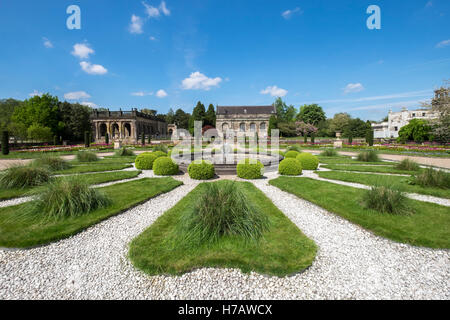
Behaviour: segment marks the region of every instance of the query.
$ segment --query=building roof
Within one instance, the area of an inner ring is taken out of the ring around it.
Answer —
[[[275,107],[271,105],[267,106],[217,106],[217,110],[216,114],[220,115],[233,114],[275,114],[276,112]]]

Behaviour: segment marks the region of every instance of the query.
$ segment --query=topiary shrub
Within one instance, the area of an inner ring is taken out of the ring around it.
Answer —
[[[153,167],[154,162],[158,157],[152,153],[150,152],[144,152],[136,157],[135,161],[135,165],[136,169],[143,170],[151,170]]]
[[[307,170],[316,170],[318,166],[319,162],[318,158],[315,156],[309,153],[301,153],[295,158],[301,163],[302,169]]]
[[[71,166],[68,162],[58,157],[53,156],[44,154],[44,155],[39,158],[35,159],[32,163],[33,166],[41,167],[45,167],[49,169],[51,171],[55,171],[64,170],[70,168]]]
[[[214,166],[211,162],[203,160],[199,163],[195,161],[191,162],[189,166],[188,167],[188,173],[190,177],[191,178],[197,180],[207,180],[213,178],[215,174],[215,170]]]
[[[36,215],[42,215],[46,218],[51,219],[58,219],[77,216],[88,213],[96,209],[108,206],[112,201],[96,188],[90,188],[88,183],[77,177],[68,177],[60,179],[56,179],[35,192],[37,199],[28,203],[24,211],[25,214]]]
[[[362,200],[363,204],[366,208],[375,210],[382,213],[401,214],[407,214],[411,212],[407,205],[407,199],[403,193],[397,188],[385,185],[378,185],[373,187],[365,192]]]
[[[167,157],[167,153],[160,151],[156,151],[152,152],[152,154],[159,158],[160,157]]]
[[[81,151],[77,153],[76,157],[78,161],[83,162],[92,162],[97,161],[99,160],[96,154],[92,152],[86,151]]]
[[[260,239],[264,232],[268,230],[270,226],[270,220],[265,214],[253,207],[251,203],[235,182],[229,181],[218,181],[220,182],[206,183],[204,185],[205,190],[195,206],[194,210],[189,210],[186,214],[182,216],[180,222],[177,226],[176,233],[183,237],[181,243],[191,243],[195,244],[212,243],[224,236],[238,236],[248,241],[256,241]]]
[[[379,157],[377,152],[374,150],[370,150],[368,151],[364,151],[359,153],[357,157],[358,162],[359,161],[368,162],[375,162],[379,161]]]
[[[134,152],[133,151],[126,148],[127,147],[122,147],[122,148],[116,151],[115,154],[117,156],[134,156]]]
[[[249,158],[248,158],[241,160],[237,165],[237,173],[238,177],[245,179],[258,179],[262,177],[264,172],[264,165],[259,161],[253,159],[251,162]]]
[[[152,150],[153,150],[153,152],[157,151],[161,151],[167,154],[168,152],[168,147],[164,144],[158,144],[154,146]]]
[[[295,159],[300,153],[296,151],[292,150],[291,151],[287,151],[284,155],[285,158],[293,158]]]
[[[25,166],[17,166],[11,167],[7,169],[0,173],[0,187],[5,189],[22,188],[42,185],[50,180],[50,174],[47,168],[24,165]]]
[[[178,164],[168,157],[159,157],[154,161],[153,168],[154,173],[157,175],[165,176],[170,175],[174,175],[178,173],[179,169]]]
[[[419,165],[414,161],[407,158],[405,158],[399,163],[395,166],[396,169],[410,171],[416,171],[420,169]]]
[[[302,172],[302,166],[300,162],[296,159],[290,158],[286,158],[280,162],[278,169],[279,174],[284,175],[300,175]]]
[[[338,154],[336,150],[335,149],[331,149],[330,148],[323,150],[320,154],[321,156],[330,157],[337,156]]]
[[[9,132],[7,131],[3,131],[2,134],[2,144],[1,142],[2,154],[4,155],[8,155],[9,153]]]

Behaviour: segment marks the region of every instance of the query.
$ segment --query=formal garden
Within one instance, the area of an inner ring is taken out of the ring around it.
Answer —
[[[171,145],[153,144],[144,148],[126,147],[109,151],[86,148],[69,152],[35,152],[29,159],[0,172],[0,246],[6,272],[22,279],[13,283],[8,275],[0,292],[3,297],[12,297],[19,286],[28,288],[23,297],[119,298],[132,297],[226,298],[230,297],[265,298],[332,298],[383,297],[426,298],[447,297],[448,253],[450,246],[450,174],[448,170],[422,165],[407,158],[400,162],[383,160],[376,149],[359,151],[355,156],[342,155],[342,150],[328,147],[308,152],[299,144],[281,145],[278,149],[258,148],[250,152],[244,147],[214,148],[206,145],[202,147],[203,159],[178,157],[180,151]],[[234,173],[221,172],[216,158],[227,155],[233,158]],[[77,268],[79,275],[73,279],[62,268]],[[438,282],[417,281],[431,272]],[[43,290],[47,281],[55,292]],[[110,283],[117,287],[117,291],[111,291]],[[422,290],[418,294],[408,286]],[[417,264],[429,266],[425,271]],[[369,268],[381,268],[374,272]],[[18,263],[25,258],[26,264]]]

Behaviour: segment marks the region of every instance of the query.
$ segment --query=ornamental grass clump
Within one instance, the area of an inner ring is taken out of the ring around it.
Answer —
[[[403,192],[395,186],[391,186],[380,184],[378,184],[365,192],[362,200],[364,207],[368,209],[372,209],[382,213],[397,214],[408,214],[413,211],[408,207],[407,203],[407,199]]]
[[[132,150],[125,148],[127,147],[122,147],[122,148],[116,151],[115,154],[115,155],[120,157],[125,156],[134,156],[134,152]]]
[[[324,150],[319,154],[322,156],[329,157],[333,157],[338,155],[337,151],[335,149],[331,149],[329,148]]]
[[[45,167],[49,169],[51,171],[56,171],[69,169],[71,166],[68,162],[62,159],[62,158],[44,154],[39,158],[35,159],[32,163],[33,166],[40,167]]]
[[[60,179],[55,179],[32,193],[36,195],[36,200],[29,202],[23,212],[25,215],[38,217],[46,219],[59,219],[71,217],[76,217],[90,212],[97,209],[106,207],[113,202],[100,191],[95,188],[90,188],[88,183],[77,177],[68,177]]]
[[[96,154],[92,152],[88,151],[81,151],[77,153],[76,158],[79,162],[92,162],[97,161],[99,160]]]
[[[399,163],[395,166],[396,169],[410,171],[416,171],[420,169],[419,165],[415,162],[407,158],[405,159],[404,159]]]
[[[377,152],[374,150],[370,150],[368,151],[364,151],[359,153],[357,157],[358,162],[359,161],[368,162],[375,162],[379,161],[379,157]]]
[[[22,188],[38,186],[44,184],[50,180],[50,173],[48,169],[44,167],[39,167],[27,165],[17,166],[11,167],[7,169],[0,173],[0,187],[5,189]]]
[[[450,173],[446,172],[442,170],[437,170],[430,168],[428,168],[419,174],[412,177],[409,184],[418,185],[424,187],[432,187],[444,189],[450,189]]]
[[[240,189],[237,184],[231,181],[224,181],[221,183],[206,183],[204,192],[193,209],[189,211],[181,217],[176,229],[180,235],[185,238],[183,242],[199,244],[215,242],[224,236],[238,236],[250,241],[256,241],[260,239],[264,232],[269,229],[269,219],[265,214],[255,208]]]

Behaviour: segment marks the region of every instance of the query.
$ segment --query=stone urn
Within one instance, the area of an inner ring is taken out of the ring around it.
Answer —
[[[334,141],[333,146],[334,144],[334,148],[342,148],[343,144],[342,140],[340,139],[341,135],[341,132],[336,132],[336,138],[338,138]]]
[[[122,142],[121,140],[118,140],[114,141],[114,148],[115,150],[123,148],[122,147]]]

